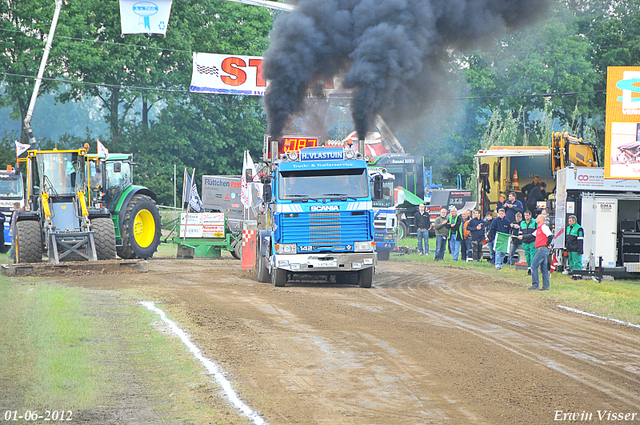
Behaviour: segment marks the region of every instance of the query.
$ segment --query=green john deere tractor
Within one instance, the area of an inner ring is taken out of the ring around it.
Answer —
[[[105,207],[111,214],[115,230],[117,255],[123,259],[147,259],[153,256],[157,249],[160,242],[161,232],[161,218],[155,202],[156,196],[154,192],[145,187],[133,184],[133,162],[131,154],[117,154],[109,153],[107,159],[103,156],[93,155],[88,156],[89,178],[91,193],[92,204]]]

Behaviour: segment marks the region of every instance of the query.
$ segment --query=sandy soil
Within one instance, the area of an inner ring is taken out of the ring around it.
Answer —
[[[640,423],[640,330],[567,312],[545,297],[488,276],[440,265],[391,262],[380,263],[371,289],[317,282],[290,282],[284,289],[257,282],[251,274],[240,269],[240,261],[152,259],[146,273],[77,275],[56,277],[62,284],[104,290],[134,289],[148,301],[156,301],[163,310],[188,319],[179,323],[205,355],[223,368],[242,400],[271,424],[548,424],[566,413],[576,413],[579,419],[591,412],[591,420],[574,420],[570,423],[598,423],[598,412],[637,413],[632,423]],[[228,403],[217,393],[207,402],[228,408]],[[245,417],[229,417],[229,423],[250,423]]]

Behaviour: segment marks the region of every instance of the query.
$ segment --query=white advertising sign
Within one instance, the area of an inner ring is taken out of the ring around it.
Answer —
[[[190,88],[192,92],[239,95],[264,96],[268,83],[263,77],[262,63],[264,58],[257,56],[250,56],[204,53],[193,53],[193,61],[192,78]],[[351,98],[351,91],[342,88],[340,77],[334,80],[319,80],[311,83],[308,87],[307,96],[317,98]]]
[[[180,218],[180,236],[188,238],[225,238],[225,217],[224,213],[181,213]]]
[[[167,28],[172,4],[172,0],[153,0],[149,1],[131,0],[120,0],[120,7],[122,34],[159,34],[166,35]]]
[[[200,53],[193,53],[193,62],[192,79],[190,88],[191,92],[244,95],[263,96],[266,88],[266,82],[262,76],[262,57],[231,55]]]

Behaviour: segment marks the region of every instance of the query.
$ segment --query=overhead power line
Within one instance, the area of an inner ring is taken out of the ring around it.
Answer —
[[[115,88],[123,90],[138,91],[151,91],[181,93],[206,94],[202,93],[191,92],[186,89],[170,89],[158,87],[126,86],[116,84],[96,83],[43,77],[44,80],[68,84],[83,85],[96,87]],[[439,100],[458,100],[462,101],[466,100],[487,99],[513,98],[520,97],[554,97],[571,96],[583,94],[587,94],[606,93],[606,90],[594,90],[592,91],[582,91],[555,93],[512,94],[489,95],[479,96],[472,96],[449,98]],[[33,76],[9,73],[4,72],[0,72],[0,75],[29,79],[36,79]],[[256,107],[254,106],[246,106],[249,107]]]
[[[95,87],[99,87],[133,91],[151,91],[160,92],[179,93],[199,95],[203,95],[207,93],[190,92],[189,90],[183,89],[171,89],[155,87],[126,86],[115,84],[86,82],[43,77],[42,80],[56,82],[65,84],[80,85]],[[26,79],[31,79],[35,80],[36,77],[25,75],[2,72],[0,72],[1,75]],[[262,105],[233,105],[242,108],[262,108]],[[231,105],[210,99],[212,103],[222,106],[229,106]]]

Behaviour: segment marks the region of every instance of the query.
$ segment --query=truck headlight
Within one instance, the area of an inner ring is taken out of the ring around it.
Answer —
[[[295,244],[276,244],[275,246],[276,254],[296,254],[297,252],[297,245]]]
[[[369,252],[373,251],[375,246],[375,242],[373,241],[362,241],[358,242],[354,242],[354,251],[357,252]]]

